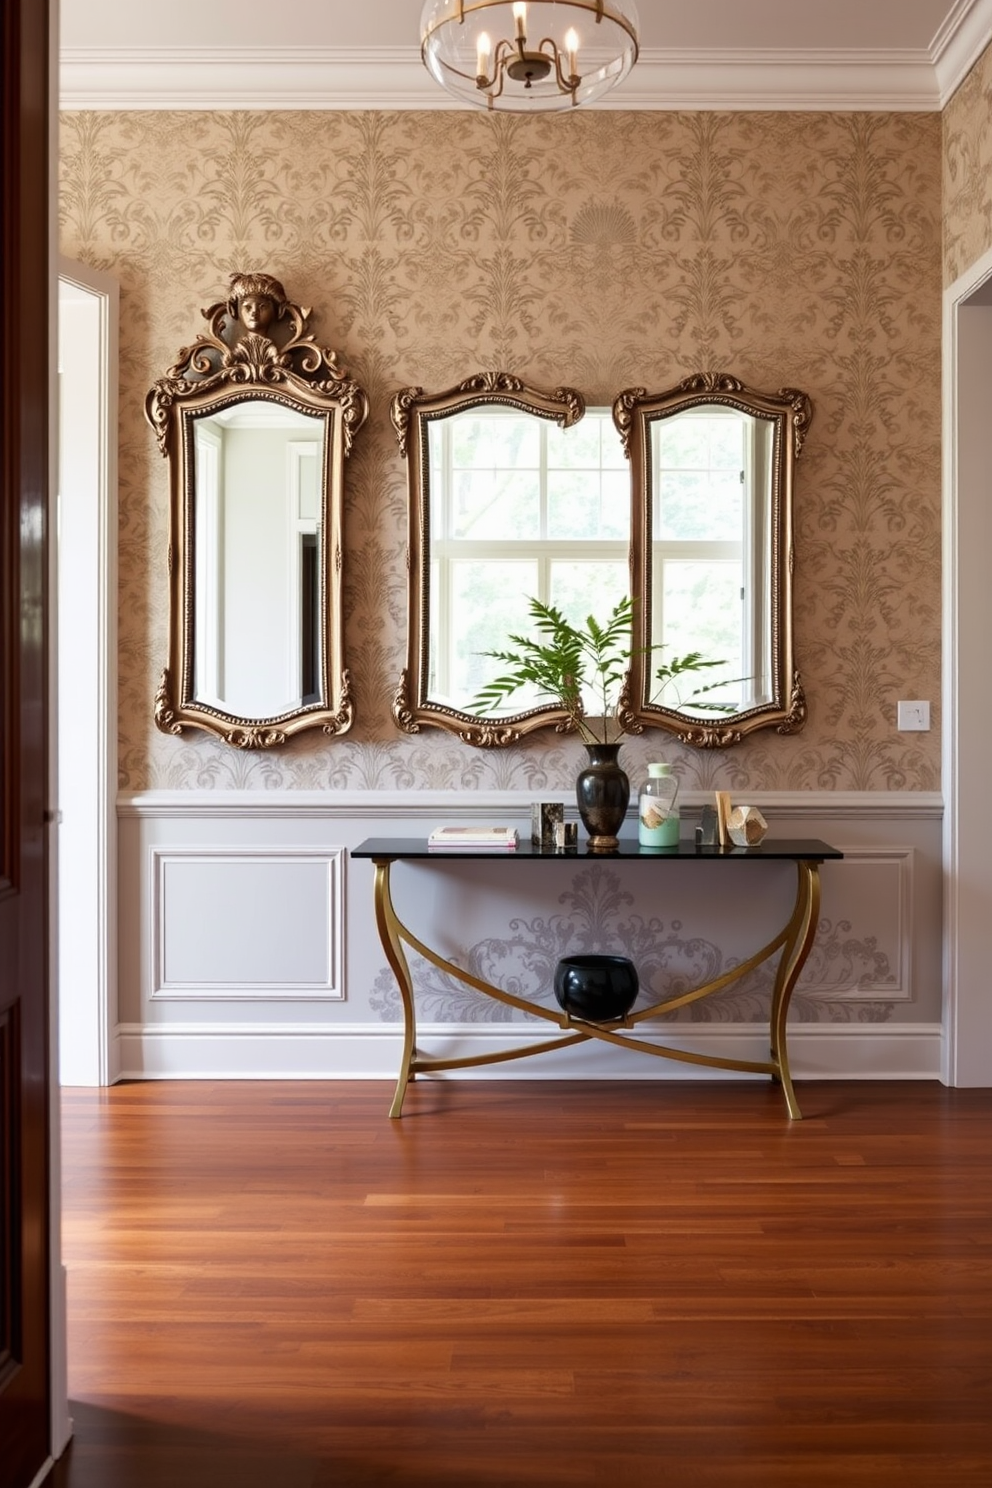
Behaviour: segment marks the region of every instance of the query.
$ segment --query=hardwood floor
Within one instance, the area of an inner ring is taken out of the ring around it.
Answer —
[[[70,1383],[77,1437],[49,1480],[57,1488],[490,1488],[612,1484],[635,1488],[913,1488],[992,1484],[992,1091],[949,1091],[936,1084],[802,1084],[803,1122],[788,1123],[779,1090],[761,1083],[448,1082],[414,1084],[401,1122],[386,1119],[391,1089],[382,1083],[146,1083],[64,1092],[64,1246],[69,1275]]]

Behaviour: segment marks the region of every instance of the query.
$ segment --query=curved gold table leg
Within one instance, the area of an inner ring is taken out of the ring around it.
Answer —
[[[801,1119],[802,1115],[794,1089],[789,1062],[787,1036],[787,1017],[792,994],[813,942],[819,917],[820,883],[817,862],[797,861],[798,879],[795,907],[787,929],[776,975],[770,1011],[770,1031],[771,1057],[775,1068],[773,1076],[782,1086],[791,1119]]]
[[[375,865],[374,896],[375,919],[381,942],[401,995],[404,1019],[404,1040],[399,1075],[389,1115],[394,1119],[401,1117],[404,1098],[409,1080],[415,1077],[412,1070],[416,1054],[416,1015],[411,974],[399,933],[399,923],[392,904],[390,888],[390,874],[391,860],[376,860]]]

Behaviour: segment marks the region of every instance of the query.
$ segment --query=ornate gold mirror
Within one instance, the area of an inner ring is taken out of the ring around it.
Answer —
[[[565,727],[565,711],[520,694],[521,709],[488,716],[473,710],[473,699],[493,675],[494,663],[484,655],[512,634],[530,629],[529,598],[549,599],[574,614],[602,607],[604,591],[617,600],[628,592],[629,482],[624,455],[607,410],[586,419],[583,397],[572,389],[539,390],[506,373],[481,373],[444,392],[426,395],[421,388],[408,388],[393,398],[392,420],[407,463],[409,490],[409,585],[407,662],[392,710],[399,728],[413,734],[426,725],[442,728],[477,746],[501,747],[542,726]]]
[[[671,731],[685,744],[723,748],[764,727],[786,734],[800,730],[806,719],[806,704],[793,653],[792,600],[794,471],[813,412],[808,395],[788,388],[772,394],[753,391],[728,374],[700,374],[663,393],[649,394],[642,388],[627,389],[614,402],[613,417],[631,461],[632,500],[631,591],[636,603],[626,728],[638,733],[647,725]],[[719,663],[678,677],[678,691],[658,686],[658,665],[697,651],[703,660]]]
[[[336,736],[350,728],[353,712],[343,654],[341,603],[341,533],[344,461],[368,412],[367,395],[339,366],[334,352],[318,346],[308,328],[310,312],[289,301],[280,282],[265,273],[234,274],[228,297],[203,311],[210,333],[180,351],[178,362],[151,388],[145,411],[171,469],[170,654],[156,698],[155,723],[171,735],[196,726],[239,748],[269,748],[308,728]]]

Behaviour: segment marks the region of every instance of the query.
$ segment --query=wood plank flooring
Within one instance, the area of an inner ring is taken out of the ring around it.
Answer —
[[[534,1488],[608,1484],[636,1488],[987,1488],[992,1484],[992,1091],[951,1091],[932,1083],[802,1084],[803,1122],[787,1121],[779,1090],[765,1083],[418,1081],[399,1123],[386,1119],[392,1089],[383,1083],[141,1083],[64,1093],[64,1247],[69,1276],[70,1385],[77,1436],[48,1482],[61,1488]]]

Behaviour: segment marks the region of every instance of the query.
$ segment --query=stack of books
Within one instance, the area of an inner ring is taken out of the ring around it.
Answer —
[[[516,850],[518,843],[518,829],[506,826],[487,826],[465,825],[461,826],[443,826],[435,828],[428,837],[428,847],[430,851],[469,849]]]

